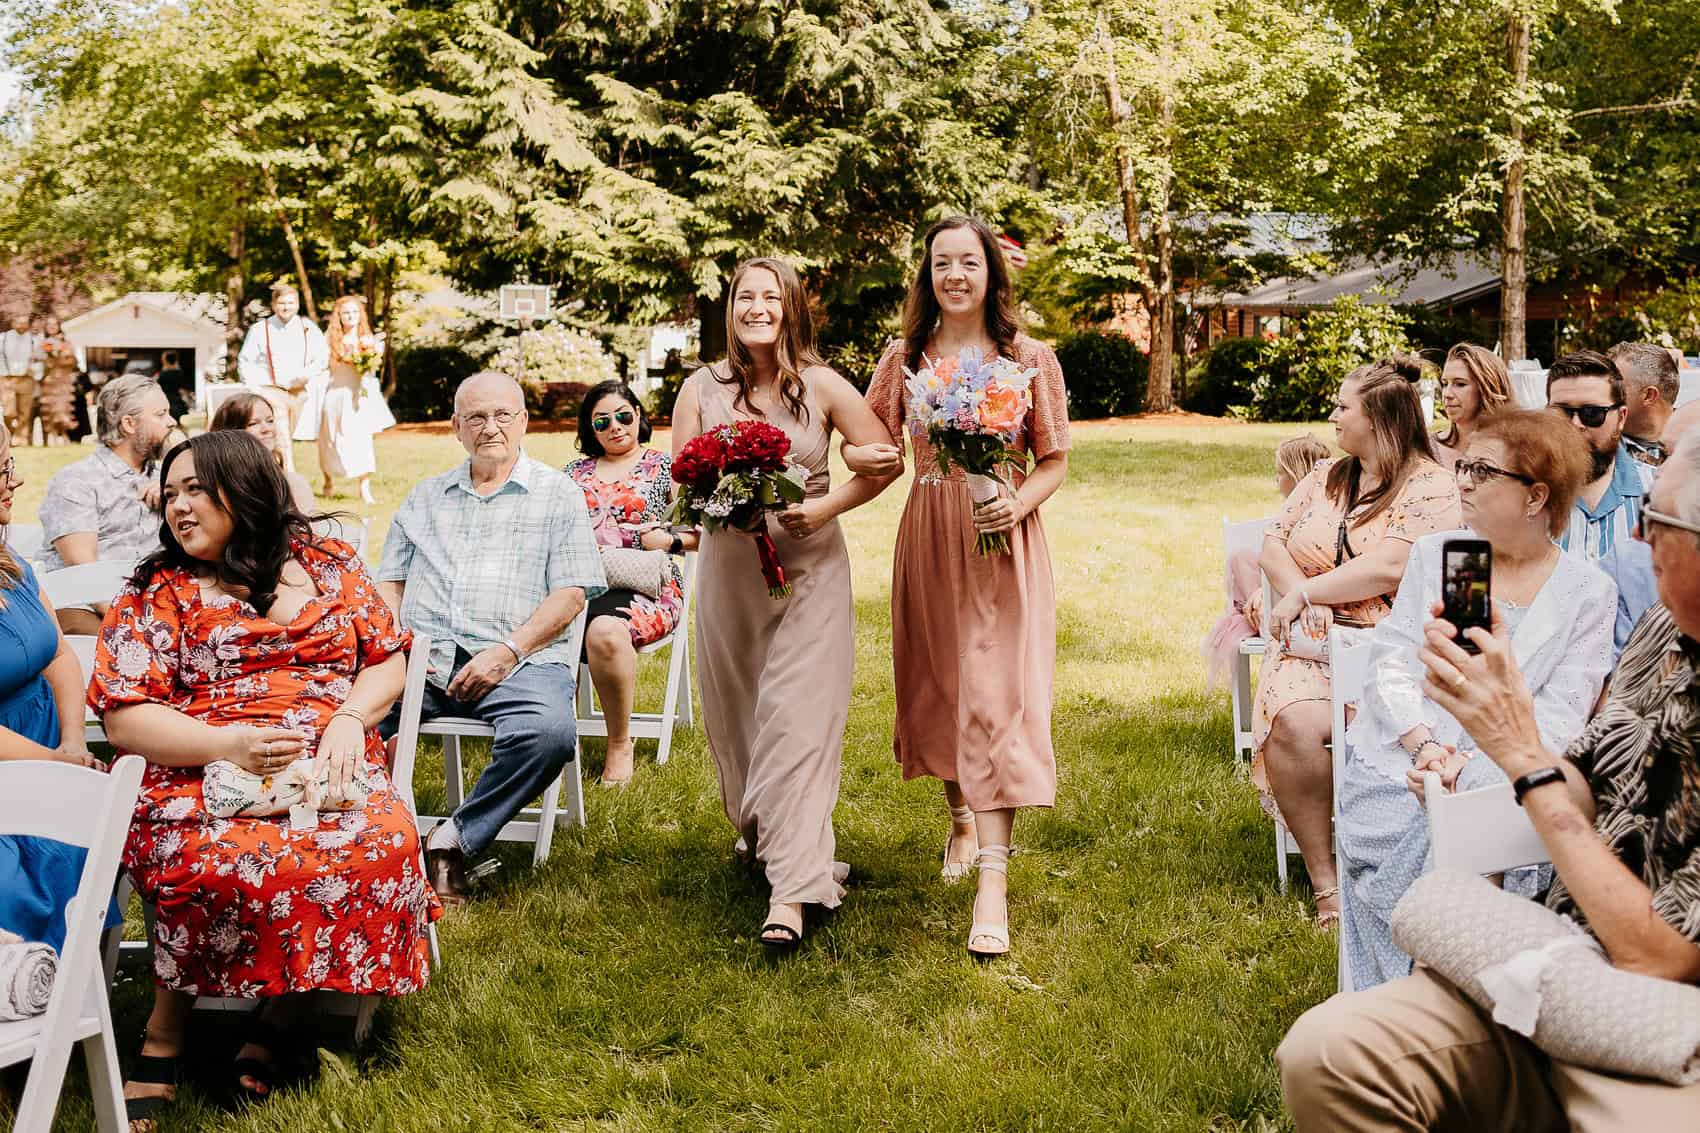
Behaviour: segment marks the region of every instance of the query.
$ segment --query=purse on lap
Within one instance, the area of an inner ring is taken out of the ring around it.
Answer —
[[[1623,971],[1611,965],[1596,941],[1573,921],[1537,903],[1503,891],[1480,876],[1441,873],[1421,877],[1396,906],[1392,920],[1393,941],[1414,959],[1439,973],[1502,1024],[1525,1035],[1551,1058],[1592,1070],[1687,1085],[1700,1081],[1700,987]]]
[[[363,807],[372,789],[364,766],[357,770],[346,791],[333,793],[328,789],[328,776],[311,784],[313,756],[302,756],[276,775],[263,776],[252,773],[229,761],[215,761],[206,765],[203,774],[203,799],[206,812],[220,818],[277,816],[289,814],[292,807],[308,803],[321,812],[351,811]]]
[[[653,598],[658,597],[670,573],[670,561],[667,551],[605,546],[600,549],[607,584],[610,589],[625,589]]]

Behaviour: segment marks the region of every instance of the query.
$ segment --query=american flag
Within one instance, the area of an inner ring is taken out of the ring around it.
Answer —
[[[1021,243],[1006,234],[1000,234],[998,240],[1007,262],[1014,270],[1021,270],[1027,266],[1028,260]]]

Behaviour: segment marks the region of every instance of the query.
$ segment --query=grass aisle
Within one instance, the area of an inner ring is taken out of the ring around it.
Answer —
[[[1013,957],[981,966],[964,955],[973,888],[936,879],[947,815],[935,784],[901,782],[890,755],[889,555],[906,485],[847,519],[859,615],[856,676],[837,819],[840,854],[856,871],[845,903],[789,962],[767,963],[755,939],[766,895],[734,861],[701,731],[681,732],[667,768],[652,765],[653,744],[640,743],[636,784],[620,793],[588,787],[589,829],[559,834],[550,862],[534,875],[524,849],[505,850],[495,889],[444,928],[445,965],[426,993],[385,1006],[353,1080],[333,1073],[236,1119],[192,1096],[164,1129],[260,1131],[938,1129],[1254,1130],[1288,1128],[1269,1054],[1294,1016],[1332,991],[1332,941],[1311,928],[1304,891],[1276,896],[1271,829],[1231,760],[1227,693],[1205,694],[1196,644],[1220,606],[1220,516],[1246,518],[1274,510],[1271,451],[1291,427],[1134,422],[1078,427],[1069,482],[1045,510],[1060,594],[1055,730],[1060,770],[1058,808],[1018,820],[1012,875]],[[453,438],[409,433],[382,437],[371,556],[408,485],[458,458]],[[116,999],[120,1053],[127,1060],[146,1015],[146,984],[129,978]],[[72,453],[19,450],[26,485],[16,515],[31,518],[48,474]],[[426,748],[418,777],[423,807],[441,806],[439,766]],[[529,451],[557,465],[572,455],[570,435],[533,436]],[[59,1127],[88,1127],[80,1072]],[[648,664],[639,707],[660,701],[661,665]],[[601,767],[600,740],[583,752],[587,775]]]

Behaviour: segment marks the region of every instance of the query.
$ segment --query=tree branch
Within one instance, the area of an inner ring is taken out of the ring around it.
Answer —
[[[1642,104],[1595,108],[1574,112],[1568,116],[1573,120],[1612,115],[1641,113],[1671,110],[1685,110],[1700,107],[1700,101],[1686,98],[1677,98]]]

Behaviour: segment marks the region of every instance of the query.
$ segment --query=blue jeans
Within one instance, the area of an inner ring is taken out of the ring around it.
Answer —
[[[422,711],[422,722],[446,715],[475,718],[494,728],[489,762],[481,772],[472,791],[453,815],[463,851],[469,856],[487,849],[507,822],[551,784],[576,754],[575,671],[571,665],[556,663],[532,663],[521,666],[474,703],[459,702],[427,681]],[[399,730],[399,703],[380,726],[380,734],[387,738]],[[466,658],[457,650],[457,670]]]

